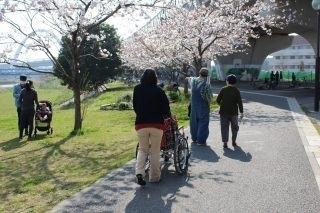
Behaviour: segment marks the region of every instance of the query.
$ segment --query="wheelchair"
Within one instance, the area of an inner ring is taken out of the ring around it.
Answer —
[[[189,160],[191,154],[189,148],[188,139],[185,135],[183,126],[179,127],[177,120],[175,115],[170,118],[166,118],[164,121],[164,133],[162,138],[160,151],[160,155],[164,160],[164,162],[168,162],[173,159],[175,170],[178,174],[183,174],[187,173]],[[146,160],[146,164],[145,171],[148,172],[150,165],[149,155]],[[137,157],[139,146],[139,142],[136,147],[136,157]]]

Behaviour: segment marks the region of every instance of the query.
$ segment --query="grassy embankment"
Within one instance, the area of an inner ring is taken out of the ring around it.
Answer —
[[[104,93],[93,99],[86,101],[88,107],[85,119],[83,123],[83,134],[79,136],[73,136],[69,134],[73,128],[74,112],[73,108],[65,109],[59,109],[59,104],[71,97],[73,92],[63,87],[59,86],[54,81],[43,84],[35,84],[40,99],[47,99],[53,102],[53,120],[51,124],[53,128],[53,135],[48,135],[44,132],[38,132],[37,138],[27,141],[26,137],[22,141],[18,141],[17,118],[11,89],[0,89],[0,148],[0,212],[46,212],[61,201],[90,185],[113,170],[121,166],[135,157],[136,135],[133,125],[135,116],[132,110],[119,111],[115,110],[103,111],[99,110],[101,105],[116,102],[118,98],[126,94],[132,94],[132,88],[125,88]],[[185,100],[171,104],[172,110],[180,120],[179,124],[188,124],[186,108],[189,101]],[[111,87],[116,85],[108,85]]]

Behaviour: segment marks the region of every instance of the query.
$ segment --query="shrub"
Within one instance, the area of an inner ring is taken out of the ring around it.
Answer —
[[[130,103],[128,102],[120,102],[118,106],[118,109],[121,110],[131,109],[132,107]]]
[[[117,103],[124,102],[131,102],[132,101],[132,97],[131,94],[126,94],[122,96],[117,100]]]
[[[176,92],[171,92],[173,91],[169,92],[168,96],[169,94],[169,99],[173,102],[179,101],[179,94]]]
[[[173,86],[171,85],[166,85],[165,88],[165,90],[171,92],[169,91],[173,91]]]

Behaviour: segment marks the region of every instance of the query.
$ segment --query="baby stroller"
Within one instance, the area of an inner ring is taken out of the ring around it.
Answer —
[[[37,134],[37,130],[42,132],[46,131],[48,135],[53,133],[53,129],[51,126],[52,117],[53,113],[52,108],[52,104],[50,101],[46,100],[42,100],[40,101],[39,102],[39,106],[37,106],[35,116],[35,125],[34,132],[34,136],[35,138]],[[46,116],[42,119],[39,115],[39,113],[41,113],[41,108],[44,103],[50,112],[43,114]]]

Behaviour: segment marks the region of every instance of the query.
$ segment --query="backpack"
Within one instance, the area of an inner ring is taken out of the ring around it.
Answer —
[[[211,100],[213,97],[211,89],[210,81],[210,77],[208,75],[207,80],[205,84],[202,88],[200,92],[202,98],[210,104]]]

